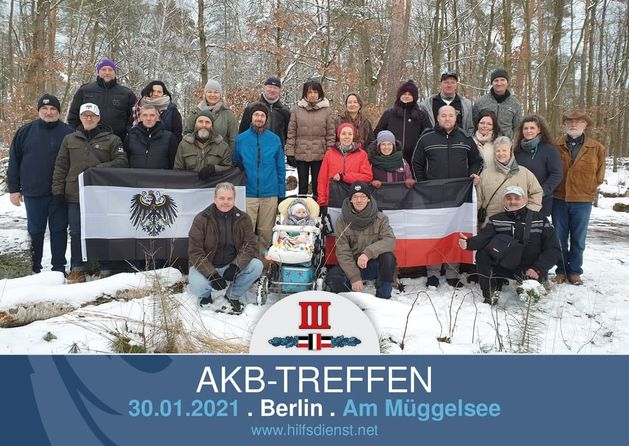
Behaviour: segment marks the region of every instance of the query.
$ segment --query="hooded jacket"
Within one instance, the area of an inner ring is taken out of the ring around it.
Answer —
[[[325,98],[313,105],[302,98],[293,109],[289,122],[288,133],[285,149],[286,156],[294,156],[296,160],[303,161],[319,161],[323,159],[327,147],[334,146],[336,139],[336,132],[334,116],[330,107],[329,100]]]
[[[332,177],[338,173],[341,174],[341,181],[350,184],[356,181],[364,181],[368,183],[372,180],[373,176],[367,153],[354,143],[350,152],[343,154],[338,145],[329,148],[325,154],[318,178],[318,194],[317,201],[319,205],[328,205],[329,185]]]
[[[596,195],[598,186],[603,183],[605,171],[606,153],[605,148],[602,144],[586,135],[584,142],[574,162],[572,162],[570,151],[567,145],[565,136],[557,140],[563,168],[563,179],[553,194],[555,198],[569,202],[593,202]]]
[[[265,128],[260,134],[252,127],[245,132],[238,135],[233,156],[233,165],[242,165],[246,176],[246,197],[258,198],[277,197],[282,200],[285,196],[285,159],[280,139],[275,133]]]
[[[229,145],[231,151],[233,151],[235,145],[235,141],[238,134],[238,122],[234,112],[222,103],[217,110],[212,111],[213,118],[212,121],[212,128],[214,133],[220,135],[225,142]],[[195,129],[195,123],[199,113],[203,109],[197,106],[187,118],[184,130],[184,135],[192,134]],[[204,100],[200,103],[203,104]]]
[[[482,158],[472,137],[457,126],[448,134],[443,128],[436,126],[431,130],[425,132],[418,141],[411,164],[416,181],[464,177],[468,177],[473,174],[480,174],[483,164]]]
[[[124,142],[124,148],[127,153],[130,168],[159,169],[172,169],[177,151],[177,144],[175,136],[169,131],[164,129],[162,122],[158,120],[152,128],[148,129],[141,123],[130,129]]]
[[[89,141],[82,128],[66,136],[61,145],[56,161],[53,175],[52,190],[52,195],[65,195],[66,202],[79,203],[79,191],[78,178],[79,174],[91,167],[128,167],[127,157],[120,139],[106,126],[100,124],[92,131],[94,135]]]
[[[131,128],[133,120],[133,108],[137,101],[136,97],[130,89],[117,83],[117,79],[107,82],[102,79],[98,75],[96,81],[82,85],[77,91],[74,96],[68,114],[68,124],[77,130],[81,124],[79,116],[80,106],[85,103],[94,103],[99,107],[101,120],[100,123],[110,127],[113,131],[122,141],[126,137],[127,131]]]

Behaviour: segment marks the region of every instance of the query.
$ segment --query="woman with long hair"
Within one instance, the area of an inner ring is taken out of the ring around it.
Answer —
[[[473,138],[483,159],[485,169],[493,165],[494,157],[494,140],[502,134],[498,124],[496,115],[493,111],[487,110],[483,110],[480,114],[479,118]]]
[[[516,132],[514,142],[514,153],[518,164],[525,167],[533,173],[542,187],[543,191],[542,212],[545,216],[549,216],[552,210],[553,194],[563,178],[563,171],[560,153],[557,147],[551,143],[552,139],[547,124],[541,116],[533,114],[524,117]]]
[[[362,114],[363,102],[360,96],[356,93],[351,93],[347,95],[345,102],[345,111],[338,115],[336,119],[336,129],[343,123],[351,123],[357,131],[354,137],[354,142],[358,143],[365,151],[369,145],[374,139],[374,134],[371,121]]]

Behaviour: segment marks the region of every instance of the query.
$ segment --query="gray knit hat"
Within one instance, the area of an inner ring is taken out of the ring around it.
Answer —
[[[499,68],[493,71],[490,76],[490,82],[492,82],[497,78],[504,78],[508,81],[510,80],[508,72],[505,69]]]
[[[223,95],[221,83],[216,80],[212,79],[209,79],[204,88],[204,94],[208,94],[206,93],[211,90],[218,91],[222,96],[222,93]]]
[[[381,143],[386,142],[391,142],[395,147],[395,142],[396,142],[394,134],[391,131],[387,130],[383,130],[378,133],[377,138],[377,146],[379,147]]]

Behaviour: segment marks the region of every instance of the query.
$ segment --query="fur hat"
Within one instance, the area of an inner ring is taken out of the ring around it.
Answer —
[[[211,90],[217,91],[222,95],[223,93],[221,84],[217,80],[211,79],[209,80],[208,80],[204,88],[204,94],[208,94],[206,93]]]
[[[351,200],[354,194],[359,193],[364,193],[370,200],[372,195],[371,190],[368,184],[362,181],[356,181],[350,185],[350,192],[349,199]]]
[[[58,98],[52,95],[48,94],[44,94],[38,101],[37,106],[37,110],[38,110],[44,106],[49,105],[55,107],[60,113],[61,111],[61,106],[59,101]]]
[[[113,60],[106,58],[102,58],[98,63],[96,67],[97,74],[102,68],[107,66],[112,68],[116,73],[117,71],[117,65]]]
[[[490,76],[490,82],[492,82],[497,78],[504,78],[508,81],[510,80],[508,72],[505,69],[499,68],[493,71]]]
[[[411,94],[415,103],[418,99],[418,94],[419,94],[417,86],[413,80],[409,80],[400,85],[398,89],[396,97],[398,101],[403,93],[407,92]]]

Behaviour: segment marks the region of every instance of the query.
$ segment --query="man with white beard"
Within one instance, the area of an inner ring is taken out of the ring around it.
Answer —
[[[574,285],[582,285],[582,268],[586,237],[592,205],[597,193],[597,188],[604,180],[606,152],[604,146],[584,133],[586,128],[592,125],[591,119],[584,112],[576,110],[562,116],[566,134],[555,143],[560,152],[563,168],[563,180],[554,192],[552,219],[561,245],[562,255],[557,264],[555,282],[559,284],[567,281]]]
[[[178,147],[175,159],[174,169],[187,170],[198,172],[200,180],[205,181],[212,177],[215,173],[227,170],[232,167],[232,152],[229,146],[220,135],[213,132],[213,114],[208,110],[203,110],[198,113],[195,122],[195,128],[194,132],[184,136]]]

